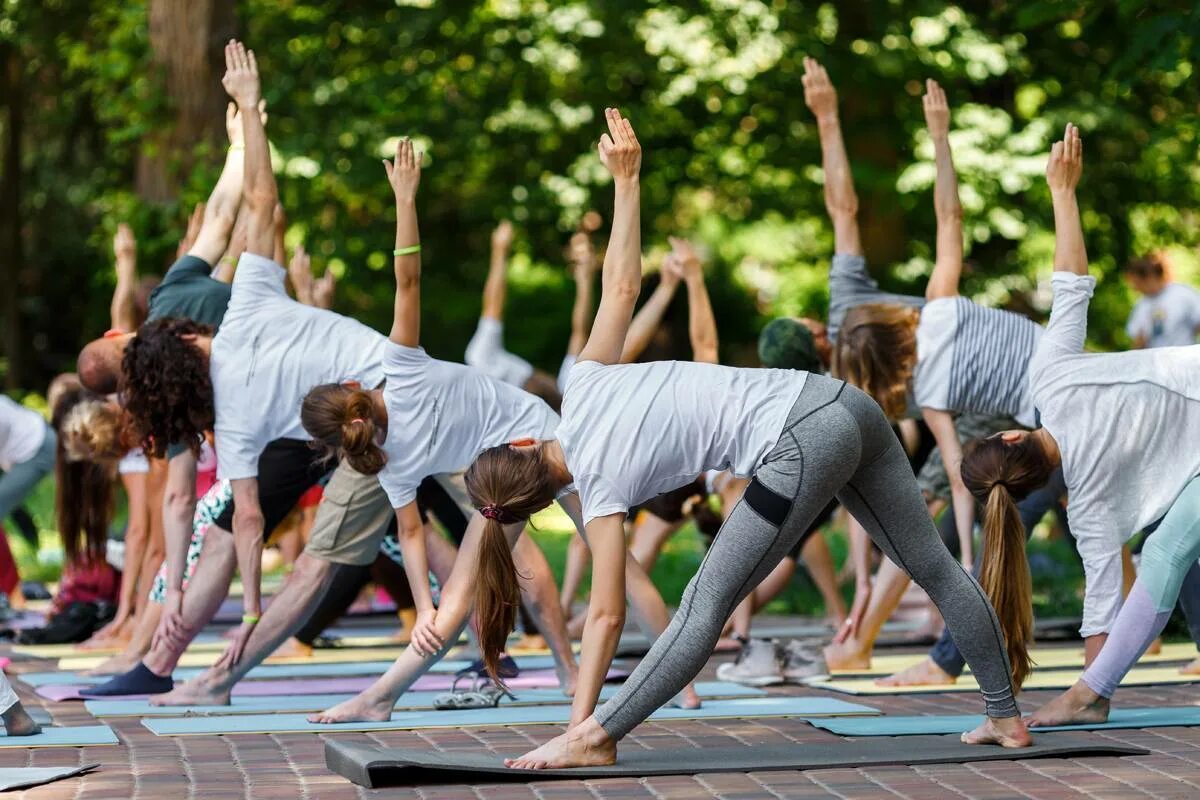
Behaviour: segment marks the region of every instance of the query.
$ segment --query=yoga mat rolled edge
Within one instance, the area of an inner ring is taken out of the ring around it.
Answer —
[[[897,739],[892,747],[882,747],[880,742],[856,742],[761,744],[751,746],[648,750],[629,747],[620,752],[618,764],[612,766],[530,771],[505,769],[501,756],[485,753],[423,751],[358,744],[333,739],[325,741],[326,763],[329,769],[366,788],[472,782],[462,774],[486,775],[489,781],[530,782],[551,779],[580,779],[666,775],[691,775],[712,773],[843,768],[895,765],[918,765],[1041,758],[1147,755],[1146,749],[1113,744],[1098,737],[1075,734],[1045,734],[1036,736],[1034,746],[1018,750],[962,744],[956,736],[926,736]]]
[[[983,717],[976,715],[931,715],[927,716],[888,716],[872,718],[869,725],[863,724],[863,720],[850,718],[827,718],[809,720],[811,725],[839,735],[854,737],[905,736],[960,733],[974,728],[983,722]],[[1119,708],[1112,711],[1108,722],[1043,728],[1037,729],[1033,732],[1084,731],[1131,729],[1165,727],[1200,726],[1200,706],[1163,706],[1165,707]]]
[[[0,768],[0,792],[6,792],[36,787],[78,776],[99,768],[98,762],[75,767],[13,768]]]

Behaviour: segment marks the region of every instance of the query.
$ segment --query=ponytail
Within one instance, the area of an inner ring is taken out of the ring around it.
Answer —
[[[1031,492],[1045,485],[1054,469],[1054,465],[1033,436],[1027,435],[1008,442],[1000,434],[968,443],[960,468],[963,481],[977,501],[983,505],[983,548],[980,565],[980,584],[992,602],[1005,638],[1014,686],[1019,689],[1031,671],[1033,663],[1029,653],[1029,645],[1033,635],[1032,586],[1026,548],[1026,532],[1016,504]]]
[[[301,419],[303,427],[314,440],[315,445],[325,451],[327,459],[343,459],[356,471],[365,475],[375,475],[382,470],[387,461],[386,454],[376,442],[377,428],[374,419],[374,401],[370,392],[342,384],[322,384],[311,389],[302,402]]]
[[[501,445],[484,451],[468,469],[463,478],[472,504],[483,516],[483,530],[479,552],[474,598],[480,647],[487,672],[496,683],[503,685],[499,672],[499,660],[505,648],[508,635],[513,629],[520,600],[520,583],[504,526],[523,523],[554,500],[556,489],[539,447],[523,448]]]
[[[116,458],[113,448],[119,433],[120,414],[82,386],[63,391],[52,408],[51,425],[57,434],[55,473],[56,486],[55,499],[56,522],[63,544],[67,565],[82,566],[103,562],[105,556],[109,525],[113,519],[115,508],[114,494]],[[69,443],[88,450],[87,455],[70,451]],[[104,455],[104,458],[91,458],[90,455]]]
[[[1003,483],[995,483],[988,494],[983,521],[983,547],[980,576],[980,582],[995,608],[1005,638],[1014,687],[1018,690],[1033,668],[1028,646],[1033,636],[1032,585],[1028,559],[1025,552],[1025,530],[1012,495]]]

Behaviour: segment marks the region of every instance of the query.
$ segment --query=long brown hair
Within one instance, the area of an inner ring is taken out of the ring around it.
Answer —
[[[93,408],[107,404],[98,396],[79,386],[65,389],[57,399],[52,412],[51,425],[59,435],[56,447],[56,519],[68,565],[96,563],[104,559],[109,526],[114,514],[114,491],[116,462],[110,459],[82,460],[70,456],[66,450],[68,438],[64,433],[64,424],[76,409],[94,404]]]
[[[370,393],[364,390],[343,384],[332,383],[315,386],[304,398],[301,408],[301,419],[303,427],[324,450],[329,458],[343,459],[356,471],[366,476],[380,473],[387,461],[386,454],[376,442],[377,427],[374,420],[374,402]]]
[[[967,443],[961,466],[961,475],[966,486],[983,506],[983,549],[981,557],[980,582],[995,608],[1005,639],[1015,687],[1019,688],[1030,672],[1033,664],[1028,649],[1033,633],[1032,585],[1026,549],[1026,533],[1016,504],[1047,482],[1054,467],[1041,445],[1029,435],[1011,443],[996,435]]]
[[[917,357],[915,336],[920,312],[906,305],[883,303],[870,303],[854,307],[846,315],[839,331],[832,366],[834,376],[846,381],[867,393],[878,403],[889,418],[896,419],[904,415],[908,402],[908,395]]]
[[[501,682],[498,673],[500,655],[504,650],[508,635],[513,629],[520,600],[520,585],[510,546],[504,534],[504,525],[524,522],[555,499],[556,489],[540,448],[517,448],[503,444],[484,451],[467,470],[464,479],[472,503],[485,518],[479,557],[479,572],[475,587],[475,610],[483,659],[487,670],[494,681]]]

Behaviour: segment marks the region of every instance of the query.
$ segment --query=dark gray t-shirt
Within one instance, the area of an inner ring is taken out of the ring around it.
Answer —
[[[864,256],[859,255],[835,254],[832,259],[829,281],[830,298],[827,325],[828,338],[835,343],[842,323],[847,312],[854,307],[869,303],[895,303],[921,308],[926,302],[924,297],[895,294],[882,291],[875,280],[870,277]]]
[[[231,297],[231,285],[211,278],[212,266],[202,259],[191,255],[183,255],[170,269],[162,281],[150,295],[148,320],[173,317],[190,319],[196,322],[216,328],[220,326]]]

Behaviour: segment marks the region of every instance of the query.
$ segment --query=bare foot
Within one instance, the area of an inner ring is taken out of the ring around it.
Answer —
[[[1146,655],[1158,655],[1161,653],[1163,644],[1161,637],[1160,637],[1153,640],[1144,653]]]
[[[8,736],[12,737],[33,735],[41,732],[41,728],[28,714],[21,703],[17,702],[2,715],[5,729]]]
[[[92,676],[105,676],[123,674],[132,669],[140,663],[141,656],[122,653],[106,660],[96,667],[82,672],[83,675]]]
[[[201,675],[178,686],[168,693],[153,696],[149,698],[149,704],[156,706],[225,706],[230,704],[230,688],[218,688]]]
[[[1073,686],[1033,713],[1027,721],[1030,728],[1089,723],[1099,723],[1107,721],[1111,704],[1110,700],[1099,695],[1082,681],[1077,681]]]
[[[1019,716],[1004,718],[990,718],[973,731],[963,733],[960,738],[963,743],[974,745],[985,744],[997,744],[1006,748],[1019,748],[1031,746],[1032,741],[1024,722]]]
[[[1200,675],[1200,657],[1199,657],[1183,667],[1179,669],[1180,674],[1196,675]]]
[[[517,769],[551,769],[587,766],[602,766],[614,764],[616,760],[616,743],[604,731],[594,717],[589,717],[585,722],[519,758],[504,760],[507,767]]]
[[[521,638],[509,649],[531,651],[543,651],[549,649],[546,640],[540,635],[523,634]]]
[[[270,658],[307,658],[312,656],[313,650],[311,645],[305,644],[293,637],[292,637],[279,646],[271,655]]]
[[[871,665],[871,652],[853,636],[841,643],[832,643],[824,649],[824,655],[829,671],[849,671],[865,669],[869,669]]]
[[[714,653],[735,652],[739,651],[742,647],[741,642],[731,637],[723,637],[719,639],[714,648]]]
[[[377,700],[369,698],[364,694],[360,694],[355,697],[341,703],[325,711],[309,715],[308,722],[320,724],[331,724],[349,722],[378,721],[385,721],[390,720],[394,705],[394,701],[385,698]]]
[[[893,687],[935,685],[950,685],[956,683],[957,677],[950,674],[941,669],[932,659],[927,658],[919,663],[887,677],[881,678],[875,681],[876,685]]]
[[[693,684],[688,684],[688,686],[672,699],[669,703],[670,706],[682,709],[696,709],[701,707],[702,702]]]

